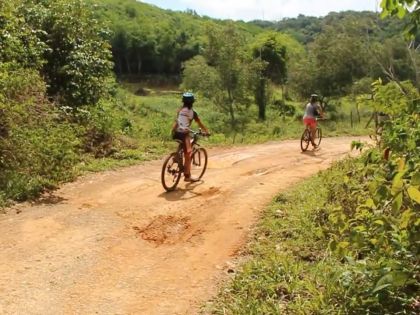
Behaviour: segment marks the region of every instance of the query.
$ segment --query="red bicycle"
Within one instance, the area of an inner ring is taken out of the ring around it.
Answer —
[[[177,150],[169,155],[164,161],[161,174],[161,183],[166,191],[173,191],[177,186],[184,171],[184,152],[182,140],[176,140],[179,144]],[[191,142],[192,148],[191,171],[191,176],[201,180],[207,168],[208,156],[206,151],[198,142],[199,136],[209,136],[200,129],[197,131],[190,131],[193,136]]]

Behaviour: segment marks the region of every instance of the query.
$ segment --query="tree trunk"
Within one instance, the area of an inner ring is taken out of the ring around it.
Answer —
[[[356,103],[356,111],[358,119],[358,123],[360,124],[361,122],[361,118],[360,114],[359,107]]]
[[[235,118],[234,109],[233,104],[234,106],[234,100],[232,96],[232,93],[230,89],[227,89],[229,103],[228,105],[229,113],[231,120],[231,125],[232,129],[235,129]]]
[[[131,68],[129,60],[129,59],[125,54],[124,58],[126,65],[128,73],[128,74],[132,74]]]
[[[265,121],[266,117],[265,113],[266,111],[266,79],[264,78],[260,78],[257,89],[256,94],[256,101],[258,108],[258,118],[263,121]]]
[[[415,40],[411,41],[408,47],[407,46],[408,53],[410,57],[415,73],[416,85],[419,90],[420,88],[420,72],[417,65],[416,54],[417,54],[419,49],[420,49],[420,45],[419,44],[416,48],[415,44]]]
[[[141,74],[142,64],[142,60],[141,55],[138,55],[137,58],[137,74],[141,75],[139,74]]]
[[[118,62],[116,64],[116,70],[117,74],[122,75],[123,73],[123,69],[121,57],[118,57],[117,60]]]
[[[235,128],[235,117],[234,112],[233,103],[230,103],[229,106],[229,112],[231,120],[231,125],[234,130]]]
[[[286,97],[285,92],[284,84],[281,84],[282,98],[283,104],[285,104],[285,95]]]

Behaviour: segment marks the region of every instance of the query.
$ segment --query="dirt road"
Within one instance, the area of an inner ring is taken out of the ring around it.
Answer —
[[[64,186],[50,197],[35,205],[21,205],[15,209],[0,217],[0,314],[197,314],[200,305],[217,291],[217,283],[244,242],[259,213],[277,192],[329,166],[331,162],[344,156],[350,151],[351,138],[333,138],[323,140],[321,151],[301,154],[297,140],[228,149],[209,149],[209,167],[203,182],[188,184],[181,182],[177,191],[165,194],[160,183],[161,160],[119,170],[89,175]]]

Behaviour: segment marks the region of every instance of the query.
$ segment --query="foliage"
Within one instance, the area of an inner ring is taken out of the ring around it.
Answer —
[[[351,264],[345,275],[346,280],[343,284],[348,292],[349,298],[343,300],[345,306],[352,313],[364,312],[383,313],[416,313],[416,295],[419,289],[418,248],[420,219],[419,215],[420,205],[418,197],[420,160],[419,95],[417,90],[408,82],[383,85],[378,82],[374,87],[374,107],[388,114],[390,118],[383,126],[382,141],[386,152],[391,151],[391,158],[387,153],[382,157],[378,149],[368,150],[361,159],[346,169],[343,181],[336,181],[329,184],[329,205],[326,209],[327,220],[324,229],[331,238],[330,249],[340,258],[345,259]]]
[[[281,42],[281,38],[275,32],[262,34],[255,39],[252,48],[252,54],[254,59],[262,62],[261,70],[257,77],[257,81],[255,85],[255,100],[259,110],[259,119],[265,120],[265,110],[268,100],[268,80],[271,80],[273,83],[282,84],[286,83],[287,77],[286,46]]]
[[[368,26],[361,21],[349,17],[334,23],[324,26],[322,33],[319,34],[310,46],[310,61],[314,63],[314,73],[310,74],[313,85],[315,90],[326,96],[345,94],[351,84],[357,80],[370,74],[366,71],[369,69],[370,57],[366,48],[365,37],[363,33]]]
[[[289,34],[304,44],[308,51],[297,58],[298,62],[292,59],[288,61],[288,86],[295,95],[302,97],[306,97],[314,92],[329,96],[341,96],[347,94],[351,88],[352,84],[365,77],[376,79],[381,77],[387,80],[391,79],[404,80],[419,80],[416,75],[418,66],[418,54],[415,50],[418,44],[405,42],[400,33],[403,27],[403,22],[395,18],[378,19],[378,14],[371,12],[358,12],[348,11],[338,13],[332,12],[322,18],[309,17],[301,15],[296,18],[288,18],[278,22],[264,23],[254,22],[258,25],[273,28],[285,33]]]
[[[381,43],[376,43],[372,44],[371,49],[375,57],[375,60],[378,66],[376,67],[372,77],[380,77],[384,75],[390,80],[399,80],[397,81],[411,80],[414,82],[418,79],[416,73],[420,63],[420,57],[416,51],[415,42],[411,42],[407,43],[402,37],[398,36],[386,39]]]
[[[217,69],[208,65],[206,59],[200,55],[193,58],[186,62],[184,66],[183,77],[183,84],[182,86],[186,89],[190,88],[197,91],[200,91],[200,94],[209,99],[213,97],[219,93],[222,89],[222,83]]]
[[[274,29],[282,33],[289,34],[305,46],[314,41],[317,36],[321,33],[326,25],[334,24],[346,19],[350,18],[362,21],[375,21],[378,27],[366,29],[367,32],[372,36],[381,40],[400,34],[403,27],[403,22],[396,18],[382,19],[378,19],[378,13],[367,11],[360,12],[352,11],[344,11],[342,12],[331,12],[324,17],[320,17],[306,16],[301,14],[294,18],[283,18],[282,20],[274,22],[264,21],[256,21],[250,22],[262,27]]]
[[[263,71],[263,75],[269,78],[275,83],[280,84],[285,82],[287,78],[287,58],[288,54],[287,51],[286,44],[282,42],[283,37],[278,34],[274,32],[270,32],[266,33],[263,33],[256,37],[253,43],[252,48],[252,53],[254,58],[260,58],[268,64]]]
[[[419,165],[418,150],[404,157],[399,154],[402,148],[405,152],[406,146],[393,146],[393,159],[384,162],[376,151],[369,151],[361,161],[348,169],[343,181],[331,183],[329,198],[331,205],[326,208],[328,218],[324,230],[331,237],[330,248],[336,255],[349,262],[350,268],[342,276],[347,279],[342,282],[348,297],[342,301],[350,313],[364,312],[379,313],[415,313],[416,298],[419,288],[418,250],[419,220],[419,186],[417,181]],[[414,135],[419,135],[418,126],[410,124],[411,128],[418,128]],[[401,124],[395,124],[397,130],[401,128]],[[387,141],[388,146],[393,141]]]
[[[294,18],[285,18],[280,21],[276,22],[260,21],[259,20],[251,22],[262,27],[267,28],[272,28],[280,32],[290,34],[300,42],[305,45],[312,41],[315,37],[321,31],[322,19],[318,17],[306,16],[301,14]]]
[[[19,1],[15,2],[9,0],[0,2],[0,62],[14,62],[25,67],[32,67],[38,69],[43,65],[42,55],[46,49],[46,45],[40,39],[39,37],[43,31],[37,29],[33,29],[26,23],[21,14],[18,15]]]
[[[47,48],[43,53],[44,64],[42,72],[47,81],[49,94],[59,99],[61,104],[73,107],[97,103],[102,96],[106,95],[108,87],[105,81],[110,77],[112,66],[110,62],[111,57],[105,28],[92,16],[92,8],[87,6],[82,0],[61,1],[34,1],[23,1],[22,8],[19,9],[30,27],[39,31],[39,39]]]
[[[91,10],[82,0],[62,1],[38,0],[34,1],[24,0],[12,1],[8,0],[0,2],[0,203],[7,199],[20,200],[37,196],[47,188],[53,188],[60,182],[72,179],[76,174],[75,166],[81,159],[81,154],[85,151],[97,151],[110,143],[109,139],[115,130],[104,123],[103,115],[97,109],[100,105],[99,99],[109,95],[110,84],[112,80],[109,46],[106,42],[106,29],[92,17]],[[97,142],[86,145],[92,138]]]
[[[372,106],[375,111],[382,112],[393,117],[399,116],[403,113],[415,113],[418,105],[416,100],[419,98],[418,90],[414,87],[410,81],[401,82],[401,83],[394,82],[384,85],[380,79],[373,83],[374,100]]]
[[[97,17],[108,22],[113,32],[111,41],[116,73],[120,76],[127,75],[136,77],[146,74],[152,74],[179,75],[183,63],[200,53],[205,43],[204,36],[207,27],[222,27],[228,22],[211,19],[191,12],[177,12],[166,10],[133,0],[107,0],[103,1],[89,0],[96,4]],[[239,32],[246,34],[253,34],[262,31],[258,27],[240,22],[236,22]]]
[[[76,126],[61,122],[61,113],[51,104],[45,98],[46,87],[36,71],[20,68],[16,65],[8,63],[0,63],[0,120],[1,124],[0,133],[0,187],[1,195],[0,202],[4,199],[22,200],[35,196],[43,191],[44,187],[54,187],[57,182],[74,177],[73,167],[78,160],[78,143]]]
[[[204,58],[198,57],[185,64],[183,88],[203,93],[203,95],[209,96],[222,111],[229,115],[231,127],[235,129],[240,122],[237,114],[246,109],[250,102],[250,90],[254,78],[260,65],[257,61],[251,62],[244,49],[245,45],[244,38],[238,31],[233,24],[229,24],[222,30],[211,28],[207,29],[207,43]]]
[[[400,18],[402,18],[408,14],[410,17],[410,22],[406,26],[406,31],[409,36],[414,36],[418,34],[420,23],[420,5],[418,1],[414,0],[382,0],[381,2],[382,14],[382,18],[390,15],[396,15]]]

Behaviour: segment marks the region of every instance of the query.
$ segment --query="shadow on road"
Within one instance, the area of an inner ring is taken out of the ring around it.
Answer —
[[[163,198],[169,201],[187,200],[201,196],[201,193],[194,192],[193,190],[204,183],[202,180],[197,182],[191,183],[187,183],[184,188],[177,188],[173,191],[169,192],[164,192],[158,195],[158,197]]]
[[[321,157],[320,150],[318,149],[316,150],[310,150],[303,152],[301,152],[301,154],[313,157],[319,159],[324,159]]]

